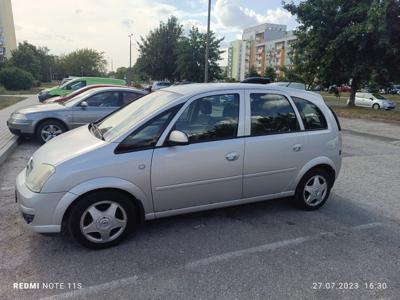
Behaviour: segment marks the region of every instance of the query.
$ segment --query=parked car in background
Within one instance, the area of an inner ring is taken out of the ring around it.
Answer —
[[[301,83],[293,82],[273,82],[268,85],[275,86],[280,86],[293,88],[297,89],[304,90],[306,89],[305,84]]]
[[[394,94],[392,95],[399,94],[400,96],[400,85],[393,85],[393,87],[389,88],[388,91],[389,94]]]
[[[382,95],[377,93],[359,92],[357,92],[355,96],[355,104],[356,106],[367,107],[375,109],[381,109],[390,110],[395,108],[396,104],[392,101],[386,98]],[[347,103],[349,103],[349,97]]]
[[[270,78],[262,77],[249,77],[239,82],[241,83],[245,83],[262,84],[269,84],[271,82]]]
[[[66,84],[65,83],[70,81],[76,78],[79,78],[75,76],[68,76],[70,77],[63,78],[60,83],[60,85]]]
[[[41,91],[38,95],[39,101],[42,102],[47,99],[58,96],[65,96],[76,90],[77,90],[85,86],[96,84],[109,84],[121,86],[126,85],[124,80],[110,78],[92,77],[78,77],[67,82],[61,85]]]
[[[102,118],[123,106],[143,96],[144,92],[136,89],[124,87],[105,87],[88,90],[84,92],[64,103],[59,103],[41,104],[19,109],[12,113],[7,122],[9,129],[13,134],[22,135],[34,136],[39,142],[44,143],[68,130],[90,123]]]
[[[342,85],[338,87],[337,86],[338,92],[343,93],[347,93],[351,92],[351,87],[346,85]]]
[[[60,103],[65,102],[88,90],[103,87],[121,87],[117,85],[103,84],[94,84],[96,85],[91,85],[83,87],[65,96],[61,96],[55,97],[50,98],[42,102],[46,104],[51,103]]]
[[[158,82],[153,82],[153,83],[151,87],[151,91],[155,91],[161,89],[171,86],[171,83],[166,81],[156,81]]]
[[[142,221],[180,214],[283,197],[294,196],[294,202],[303,209],[312,210],[320,208],[327,200],[341,167],[342,142],[338,120],[319,94],[276,86],[237,83],[239,84],[195,84],[170,87],[147,95],[103,119],[57,137],[37,150],[16,180],[16,198],[23,216],[31,229],[37,232],[59,232],[63,229],[69,229],[72,234],[82,245],[92,248],[106,248],[119,242]]]

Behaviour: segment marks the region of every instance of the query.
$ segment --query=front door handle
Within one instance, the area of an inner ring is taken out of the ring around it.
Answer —
[[[294,150],[292,151],[298,152],[302,150],[303,145],[301,144],[295,144],[297,145],[293,145],[292,149]]]
[[[226,160],[230,161],[234,161],[238,159],[239,157],[238,153],[234,152],[232,152],[227,154],[226,153],[225,159],[226,157]]]

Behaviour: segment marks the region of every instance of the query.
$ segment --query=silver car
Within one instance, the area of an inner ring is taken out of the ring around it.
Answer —
[[[290,88],[240,83],[236,84],[192,84],[169,87],[145,96],[100,121],[73,130],[51,140],[34,153],[27,166],[16,178],[16,198],[24,219],[32,230],[38,232],[59,232],[67,229],[82,245],[93,248],[104,248],[118,243],[142,221],[180,214],[283,197],[293,196],[294,202],[304,209],[313,210],[323,206],[340,171],[342,146],[339,122],[320,95]]]
[[[355,96],[355,104],[356,106],[367,107],[375,109],[381,109],[390,110],[395,108],[396,106],[394,102],[386,98],[382,95],[377,93],[361,92],[357,92]],[[349,98],[347,102],[348,104],[349,102]]]
[[[40,104],[19,109],[12,113],[7,122],[10,131],[17,135],[30,135],[34,136],[43,144],[58,135],[66,131],[95,121],[106,116],[122,106],[127,104],[144,95],[146,93],[137,89],[118,87],[105,87],[92,89],[77,96],[66,102],[62,103]]]

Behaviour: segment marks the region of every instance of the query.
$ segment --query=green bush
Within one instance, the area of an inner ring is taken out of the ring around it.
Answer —
[[[0,72],[0,83],[8,90],[27,90],[31,88],[33,86],[34,80],[33,76],[30,73],[23,70],[19,68],[13,67],[9,67],[7,68],[3,68]]]

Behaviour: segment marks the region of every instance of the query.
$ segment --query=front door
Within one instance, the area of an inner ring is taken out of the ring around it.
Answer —
[[[121,105],[120,92],[116,91],[108,91],[104,92],[101,92],[91,96],[81,102],[85,101],[88,105],[85,107],[80,106],[80,104],[74,107],[73,116],[73,127],[81,126],[85,124],[94,122],[103,117],[118,109]]]
[[[156,213],[166,211],[212,204],[227,201],[240,199],[242,194],[242,173],[244,154],[244,138],[240,137],[244,131],[243,91],[236,91],[205,94],[185,104],[180,113],[174,119],[168,128],[168,133],[173,130],[178,130],[187,134],[189,141],[189,145],[177,146],[165,146],[156,148],[153,155],[151,176],[154,208]]]
[[[301,130],[294,108],[288,97],[278,93],[254,91],[246,91],[246,111],[248,112],[247,123],[249,130],[245,133],[250,136],[245,139],[245,151],[243,189],[243,198],[249,198],[277,194],[286,192],[304,162],[304,148],[307,141],[307,137],[305,132]]]

